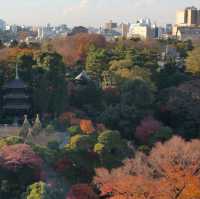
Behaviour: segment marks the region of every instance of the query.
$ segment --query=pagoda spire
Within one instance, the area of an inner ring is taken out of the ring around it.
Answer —
[[[18,68],[18,64],[16,62],[16,75],[15,79],[18,80],[19,78]]]

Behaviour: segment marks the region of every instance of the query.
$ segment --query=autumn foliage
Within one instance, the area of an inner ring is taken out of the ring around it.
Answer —
[[[33,152],[33,151],[29,145],[23,144],[18,144],[14,145],[8,145],[2,148],[0,152],[0,183],[1,185],[0,198],[19,198],[20,193],[22,193],[26,191],[26,187],[35,182],[39,180],[41,180],[45,178],[45,174],[42,170],[43,162],[41,158]],[[2,183],[5,183],[6,189],[2,188]]]
[[[2,150],[1,148],[0,157],[0,166],[14,171],[19,168],[26,166],[31,168],[40,169],[42,165],[42,162],[41,158],[34,153],[29,145],[23,144],[19,144],[15,145],[5,146]]]
[[[98,199],[98,197],[94,192],[90,186],[86,184],[79,184],[72,186],[69,193],[68,194],[66,199]]]
[[[142,120],[140,125],[136,128],[136,133],[135,135],[137,139],[143,143],[146,143],[149,137],[154,133],[160,130],[161,126],[161,123],[154,119],[150,117],[148,117],[143,120]]]
[[[55,165],[55,167],[56,171],[60,172],[64,172],[67,168],[69,168],[73,166],[73,162],[66,157],[58,161]]]
[[[92,134],[95,130],[95,129],[91,120],[81,120],[80,123],[80,127],[83,133],[88,134]]]
[[[65,63],[70,64],[68,65],[73,65],[79,61],[81,61],[81,62],[85,60],[87,52],[90,46],[90,45],[94,45],[98,47],[105,47],[106,43],[105,39],[103,36],[96,34],[81,33],[73,36],[69,36],[65,38],[59,38],[52,41],[52,44],[56,51],[64,57]]]
[[[125,161],[123,166],[117,169],[113,169],[110,173],[107,169],[97,169],[95,179],[94,177],[94,182],[100,189],[102,197],[114,199],[154,199],[196,199],[200,198],[200,140],[194,140],[189,143],[178,137],[175,137],[164,144],[158,143],[148,156],[141,153],[136,154],[135,159],[130,159]]]
[[[36,51],[32,49],[24,48],[26,49],[16,48],[4,48],[0,50],[0,62],[11,62],[11,63],[16,61],[18,55],[21,54],[32,54],[36,53]]]
[[[60,115],[59,120],[62,124],[63,123],[66,121],[71,125],[79,125],[80,124],[80,120],[82,119],[76,117],[76,114],[72,112],[64,112],[64,113]]]

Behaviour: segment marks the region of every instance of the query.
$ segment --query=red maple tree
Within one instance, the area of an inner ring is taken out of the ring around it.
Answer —
[[[125,161],[123,166],[117,169],[113,169],[112,171],[102,168],[96,170],[96,177],[94,178],[94,182],[101,191],[101,196],[105,198],[120,199],[128,199],[126,198],[135,199],[196,199],[200,198],[200,140],[194,140],[189,143],[178,137],[174,137],[169,141],[163,144],[159,142],[152,151],[149,156],[147,156],[141,153],[136,154],[135,159],[130,159]]]

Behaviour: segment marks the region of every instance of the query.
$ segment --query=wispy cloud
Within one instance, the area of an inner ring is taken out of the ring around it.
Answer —
[[[90,6],[91,0],[80,0],[80,2],[72,4],[73,5],[68,6],[67,5],[65,9],[64,7],[64,13],[65,15],[74,13],[79,14],[85,9],[86,9]]]

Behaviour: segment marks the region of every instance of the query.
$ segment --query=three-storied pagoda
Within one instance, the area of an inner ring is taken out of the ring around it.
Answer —
[[[30,109],[30,101],[28,87],[19,77],[18,72],[18,67],[16,64],[16,76],[14,80],[10,81],[3,86],[3,112],[6,117],[10,117],[14,119],[15,120],[19,120],[24,117],[24,115],[29,113]]]

